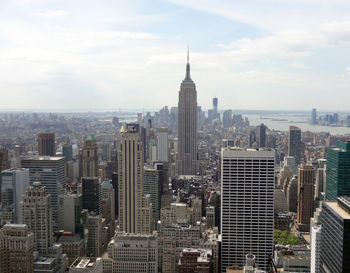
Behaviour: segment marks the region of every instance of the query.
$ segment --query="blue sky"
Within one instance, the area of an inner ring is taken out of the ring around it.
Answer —
[[[179,86],[185,74],[186,48],[190,44],[191,75],[197,86],[198,103],[205,109],[210,107],[212,97],[218,96],[220,109],[256,109],[307,110],[313,108],[321,110],[349,110],[350,91],[350,1],[346,0],[181,0],[130,0],[126,1],[82,0],[1,0],[0,8],[0,109],[48,109],[107,110],[149,108],[156,109],[165,105],[177,106]]]

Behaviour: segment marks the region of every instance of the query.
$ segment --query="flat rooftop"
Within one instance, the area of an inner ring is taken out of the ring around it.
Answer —
[[[337,202],[326,201],[325,203],[334,211],[341,217],[344,219],[350,219],[350,213],[349,213],[340,206],[339,205]]]

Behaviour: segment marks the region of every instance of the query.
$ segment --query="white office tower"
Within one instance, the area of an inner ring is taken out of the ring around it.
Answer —
[[[35,249],[42,255],[48,255],[49,249],[52,245],[53,241],[52,230],[52,217],[51,200],[51,196],[46,193],[46,187],[42,186],[40,182],[34,182],[33,185],[28,188],[23,196],[22,203],[21,201],[22,209],[22,222],[28,226],[28,230],[34,233]]]
[[[158,273],[158,247],[157,238],[155,235],[127,234],[123,233],[117,235],[108,245],[108,258],[104,263],[112,265],[107,267],[113,269],[109,272],[116,273]]]
[[[157,147],[158,161],[164,162],[168,162],[168,128],[164,127],[160,127],[162,128],[158,128],[157,137],[157,143],[158,141]]]
[[[248,254],[255,254],[257,266],[262,269],[266,269],[268,257],[273,254],[274,197],[274,167],[275,151],[271,149],[253,149],[231,148],[222,148],[221,161],[221,173],[222,177],[221,185],[222,189],[221,206],[222,258],[221,264],[222,272],[226,272],[226,268],[234,265],[244,266],[245,262],[245,256]]]
[[[119,219],[120,231],[128,233],[141,233],[142,227],[142,206],[143,198],[144,164],[142,143],[140,139],[140,135],[134,126],[130,126],[126,129],[123,124],[120,133],[120,138],[118,153],[118,191],[119,213]]]
[[[0,217],[0,225],[8,223],[21,223],[20,203],[22,199],[22,196],[29,185],[29,170],[25,169],[11,169],[9,170],[5,170],[1,172],[1,176],[0,181],[3,181],[0,185],[1,190]]]
[[[321,235],[322,227],[320,226],[313,226],[311,229],[311,273],[316,273],[320,272],[320,257],[321,239]]]

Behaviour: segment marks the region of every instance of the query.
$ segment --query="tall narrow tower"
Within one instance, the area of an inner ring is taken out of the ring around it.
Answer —
[[[186,75],[180,86],[178,108],[178,158],[177,160],[178,174],[183,175],[188,175],[197,174],[198,170],[197,149],[197,95],[195,83],[191,80],[190,73],[189,54],[187,51],[187,56]]]
[[[129,126],[126,130],[123,125],[120,134],[120,142],[118,152],[118,191],[119,213],[119,218],[120,230],[127,233],[141,233],[142,229],[142,208],[143,186],[144,173],[143,164],[144,164],[142,143],[140,139],[140,135],[136,130],[134,126]]]
[[[49,248],[51,247],[53,242],[52,229],[52,216],[51,201],[51,197],[48,193],[47,195],[45,186],[41,186],[41,182],[34,182],[33,185],[28,188],[23,196],[23,201],[21,202],[22,208],[22,216],[23,224],[27,225],[29,231],[34,233],[35,249],[40,252],[41,255],[45,255],[49,253]]]

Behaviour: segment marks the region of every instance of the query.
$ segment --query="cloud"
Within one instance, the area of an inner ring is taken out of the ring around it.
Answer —
[[[39,13],[40,16],[47,17],[60,17],[66,15],[66,12],[63,10],[47,10],[47,11]]]

